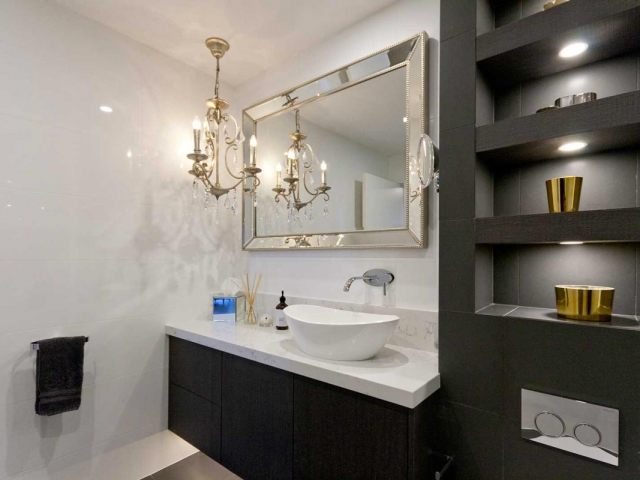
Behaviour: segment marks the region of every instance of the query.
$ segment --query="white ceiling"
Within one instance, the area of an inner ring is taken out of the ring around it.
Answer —
[[[239,86],[268,69],[292,58],[349,26],[398,0],[98,0],[56,0],[57,2],[136,40],[208,73],[214,74],[214,59],[204,45],[206,37],[216,36],[224,38],[231,43],[231,48],[221,65],[221,81],[235,87]]]

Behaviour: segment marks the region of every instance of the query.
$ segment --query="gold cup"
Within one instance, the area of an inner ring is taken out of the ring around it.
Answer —
[[[610,287],[591,286],[579,285],[559,285],[555,287],[557,312],[559,317],[574,320],[598,322],[609,322],[611,318],[615,289]]]
[[[561,177],[551,179],[546,181],[547,194],[550,213],[576,212],[579,210],[579,206],[583,181],[583,177]]]

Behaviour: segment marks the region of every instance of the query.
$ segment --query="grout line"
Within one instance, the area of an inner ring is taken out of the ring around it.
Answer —
[[[113,378],[102,380],[98,382],[88,383],[83,383],[83,389],[86,387],[95,387],[106,383],[118,381],[122,379],[137,377],[147,373],[154,372],[160,370],[168,370],[168,364],[166,367],[164,366],[141,371],[125,375],[121,375]],[[28,398],[4,404],[0,404],[0,409],[4,409],[12,406],[27,402],[32,402],[37,398],[34,396]],[[155,423],[152,421],[148,423],[140,426],[138,429],[142,429],[147,427]]]
[[[43,330],[54,329],[61,329],[69,327],[76,327],[93,325],[126,320],[132,320],[160,315],[167,312],[154,312],[147,314],[132,316],[119,317],[88,322],[77,323],[58,325],[37,328],[33,328],[22,330],[9,331],[0,333],[0,338],[6,335],[9,335],[21,333],[35,332]],[[169,313],[175,313],[170,311]],[[195,319],[201,319],[199,317]]]

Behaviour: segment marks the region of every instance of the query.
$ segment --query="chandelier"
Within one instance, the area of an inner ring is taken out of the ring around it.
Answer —
[[[219,97],[219,84],[220,60],[229,49],[228,41],[214,37],[206,39],[205,44],[209,49],[216,60],[216,74],[214,96],[205,102],[208,108],[203,122],[196,116],[193,122],[194,151],[186,156],[194,162],[189,173],[195,177],[193,184],[193,199],[197,198],[198,185],[202,184],[204,188],[204,208],[208,210],[214,196],[217,210],[219,206],[220,197],[226,195],[224,206],[232,211],[235,216],[237,212],[237,201],[236,188],[243,182],[243,191],[256,198],[256,190],[261,182],[257,176],[262,170],[255,165],[255,149],[257,141],[254,135],[250,140],[250,160],[248,166],[242,166],[234,173],[229,166],[229,153],[233,155],[232,163],[237,164],[237,152],[240,145],[244,142],[245,138],[235,118],[228,113],[223,113],[229,106],[228,102]],[[220,183],[220,165],[221,161],[235,183],[228,187],[223,187]],[[201,149],[201,137],[203,131],[205,145],[204,154]]]
[[[313,172],[313,167],[319,163],[310,144],[303,142],[308,136],[300,131],[300,117],[299,110],[295,109],[295,120],[296,130],[288,136],[294,141],[285,153],[286,161],[286,177],[282,179],[282,164],[276,164],[276,186],[271,190],[276,193],[275,202],[279,203],[281,197],[287,204],[288,222],[300,222],[300,210],[304,208],[303,215],[313,222],[313,203],[321,194],[325,201],[323,216],[329,215],[328,205],[329,197],[327,192],[332,188],[327,185],[327,165],[324,160],[320,165],[321,173],[321,185],[313,190],[309,189],[314,185]],[[310,197],[305,202],[301,198],[301,192],[303,188]],[[279,217],[278,205],[276,205],[276,217]],[[283,187],[282,180],[288,184],[287,188]]]

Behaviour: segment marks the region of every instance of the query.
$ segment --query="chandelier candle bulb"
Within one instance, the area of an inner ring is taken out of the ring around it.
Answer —
[[[321,166],[321,181],[323,185],[326,185],[326,175],[327,165],[325,161],[322,161]]]
[[[276,166],[276,188],[281,188],[281,182],[282,168],[279,162]]]
[[[192,126],[193,126],[194,144],[194,150],[196,153],[200,152],[200,137],[202,125],[200,119],[196,116],[193,121]]]
[[[257,144],[257,138],[253,134],[250,139],[250,162],[252,166],[256,166],[256,158],[255,151]]]

